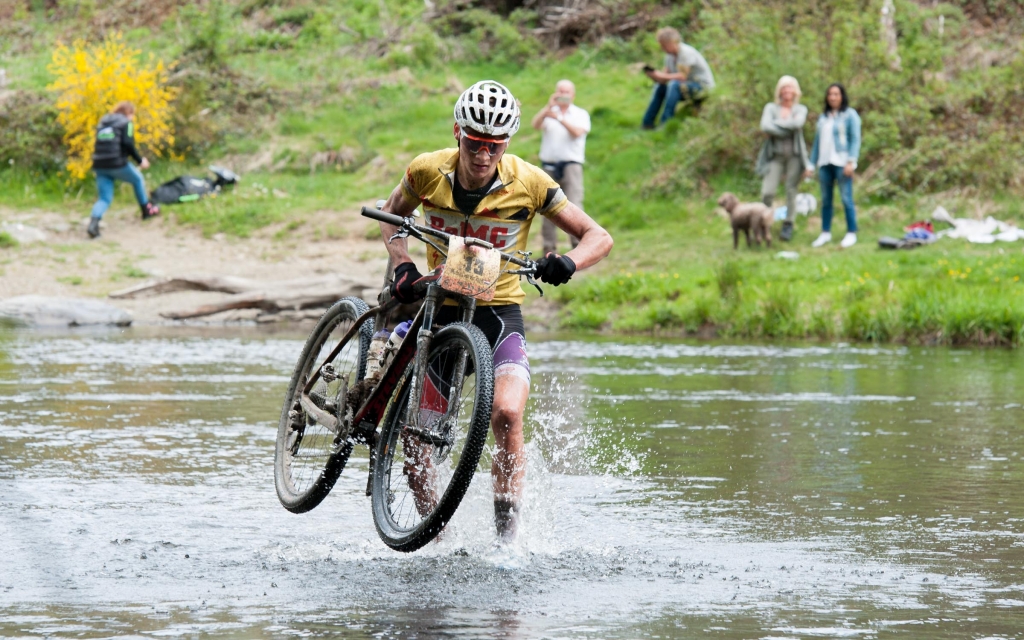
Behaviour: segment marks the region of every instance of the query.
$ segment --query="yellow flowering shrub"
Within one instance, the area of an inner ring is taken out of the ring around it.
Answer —
[[[91,158],[94,147],[96,127],[103,116],[111,112],[114,106],[121,101],[131,101],[136,109],[134,121],[136,144],[158,156],[173,144],[171,100],[175,97],[176,89],[166,86],[167,74],[165,66],[151,55],[148,60],[141,60],[140,51],[126,45],[121,34],[113,34],[96,46],[77,41],[69,48],[60,42],[53,54],[49,70],[56,79],[48,88],[57,92],[58,123],[65,129],[63,138],[68,151],[67,170],[73,179],[84,179],[91,168]]]

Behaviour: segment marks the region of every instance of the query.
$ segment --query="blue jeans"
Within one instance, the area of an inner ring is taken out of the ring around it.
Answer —
[[[659,111],[664,103],[664,109],[660,121],[661,125],[675,115],[675,111],[680,100],[685,96],[688,101],[699,102],[697,98],[703,87],[695,81],[686,81],[684,85],[676,79],[664,84],[656,84],[647,110],[643,118],[643,127],[653,127]]]
[[[99,198],[92,209],[91,218],[101,218],[112,203],[114,195],[115,181],[121,181],[129,183],[134,188],[135,196],[140,205],[148,204],[148,197],[146,193],[144,179],[139,169],[130,163],[116,169],[95,169]]]
[[[857,232],[856,215],[852,192],[852,177],[848,177],[843,174],[843,167],[832,165],[826,165],[819,168],[819,178],[822,200],[822,232],[830,232],[833,214],[833,196],[834,186],[838,182],[840,196],[846,217],[847,231],[852,234]]]

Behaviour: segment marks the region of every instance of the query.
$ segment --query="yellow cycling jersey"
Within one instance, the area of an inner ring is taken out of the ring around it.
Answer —
[[[542,170],[507,152],[498,163],[498,177],[471,216],[464,215],[453,202],[454,175],[459,155],[458,149],[445,149],[420,155],[411,162],[401,183],[405,195],[421,202],[424,212],[425,224],[448,233],[465,237],[475,237],[492,243],[497,248],[507,253],[526,249],[530,226],[536,213],[550,218],[562,211],[568,202],[560,187]],[[506,274],[499,277],[493,300],[477,304],[491,306],[523,303],[525,296],[517,275]],[[428,268],[433,269],[443,261],[443,256],[431,247],[427,247]]]

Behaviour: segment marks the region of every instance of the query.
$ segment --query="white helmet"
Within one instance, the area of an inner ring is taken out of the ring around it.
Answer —
[[[485,80],[476,83],[462,93],[455,105],[454,116],[461,129],[467,128],[489,136],[514,135],[520,128],[520,111],[518,103],[506,87],[495,81]]]

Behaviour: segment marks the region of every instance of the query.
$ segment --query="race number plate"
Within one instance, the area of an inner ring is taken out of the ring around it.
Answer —
[[[500,274],[500,251],[466,244],[464,238],[452,236],[449,240],[448,255],[445,267],[439,283],[443,289],[485,301],[493,300],[495,293],[495,286]]]

